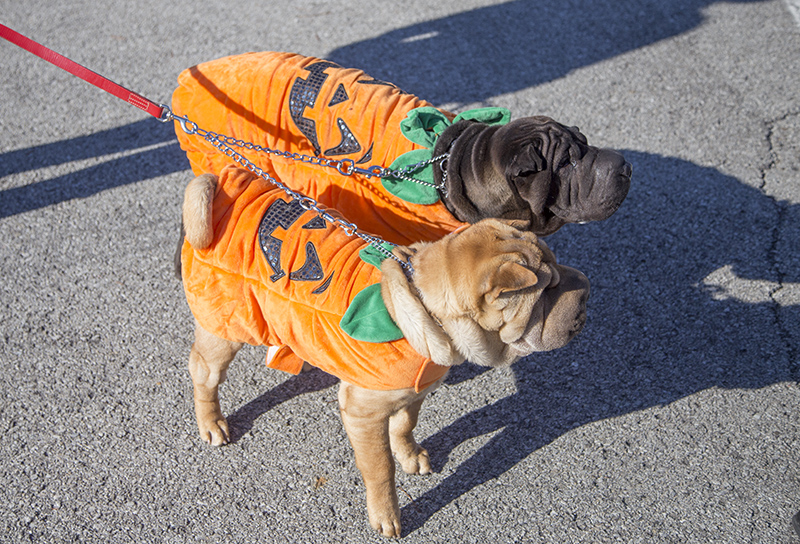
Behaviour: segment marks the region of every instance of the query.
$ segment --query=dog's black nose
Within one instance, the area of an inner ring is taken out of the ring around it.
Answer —
[[[622,167],[622,168],[621,172],[623,176],[630,178],[632,175],[632,165],[628,162],[626,161]]]

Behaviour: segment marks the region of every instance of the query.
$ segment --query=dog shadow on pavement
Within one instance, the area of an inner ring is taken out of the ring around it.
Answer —
[[[780,284],[773,259],[775,230],[783,214],[800,215],[799,206],[777,202],[730,176],[683,160],[634,151],[622,151],[634,167],[634,180],[628,199],[613,218],[596,224],[566,226],[548,239],[560,262],[584,271],[592,283],[586,328],[565,349],[532,355],[512,366],[517,392],[488,406],[471,411],[424,440],[422,445],[430,451],[435,472],[441,470],[454,447],[475,437],[496,433],[490,440],[435,487],[405,507],[404,533],[411,533],[439,510],[468,491],[497,478],[537,450],[578,426],[666,404],[709,388],[756,389],[780,382],[800,380],[797,337],[787,324],[800,322],[800,306],[779,307],[770,297]],[[467,364],[453,370],[445,383],[452,385],[474,378],[488,370]],[[779,277],[782,282],[800,283],[800,271],[795,269]],[[764,323],[775,323],[767,332],[766,338]]]
[[[771,298],[782,283],[800,283],[800,269],[783,271],[776,261],[776,228],[790,217],[800,218],[800,206],[778,202],[729,175],[676,158],[623,149],[624,156],[634,165],[634,180],[627,200],[611,219],[586,225],[568,225],[546,239],[561,262],[585,272],[592,284],[586,328],[566,347],[552,352],[535,354],[511,366],[517,392],[493,403],[467,412],[422,441],[431,454],[434,472],[443,472],[453,449],[472,438],[493,434],[489,441],[435,486],[404,507],[404,535],[421,528],[430,517],[464,494],[499,477],[532,454],[576,427],[674,402],[709,388],[757,389],[777,383],[800,380],[798,357],[800,334],[788,324],[800,322],[800,306],[780,306]],[[287,400],[334,386],[338,380],[316,369],[288,379],[229,415],[233,442],[248,432],[258,418]],[[453,387],[492,370],[466,363],[453,369],[444,383]],[[436,394],[448,394],[446,386]]]
[[[494,433],[487,443],[436,486],[403,508],[404,535],[412,532],[461,495],[504,474],[522,460],[570,430],[589,423],[672,402],[708,388],[758,388],[783,381],[800,380],[798,357],[800,333],[787,324],[800,322],[800,306],[780,306],[773,298],[782,282],[800,283],[800,270],[777,263],[779,253],[787,250],[777,230],[800,220],[800,206],[774,200],[734,178],[684,160],[636,151],[622,152],[635,167],[631,192],[619,211],[607,221],[585,225],[568,225],[547,240],[561,262],[585,272],[592,284],[586,328],[568,347],[551,353],[535,354],[511,367],[518,391],[504,399],[467,413],[422,442],[431,454],[434,471],[441,471],[455,447],[472,438]],[[578,69],[698,28],[713,0],[593,2],[588,0],[566,3],[550,0],[534,3],[516,0],[416,24],[334,50],[325,57],[344,66],[353,66],[436,104],[457,108],[552,81]],[[445,382],[451,385],[470,380],[488,370],[467,364],[455,368]],[[774,323],[766,332],[763,324]]]
[[[571,2],[556,0],[515,0],[501,4],[483,7],[397,29],[373,38],[341,47],[325,55],[326,59],[347,67],[358,67],[373,77],[390,82],[432,103],[464,105],[484,102],[491,98],[559,79],[576,69],[590,65],[686,32],[700,25],[704,18],[703,10],[717,0],[678,0],[667,2],[656,0],[579,0]],[[764,0],[734,0],[746,3],[760,2]]]

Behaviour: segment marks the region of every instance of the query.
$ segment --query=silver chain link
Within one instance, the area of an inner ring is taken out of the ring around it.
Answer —
[[[358,168],[351,159],[338,160],[304,155],[292,152],[277,151],[203,129],[186,117],[175,115],[167,106],[161,105],[163,109],[160,122],[178,121],[187,135],[199,135],[231,159],[280,189],[307,211],[314,211],[324,220],[342,229],[349,236],[357,236],[375,248],[387,258],[392,258],[408,271],[413,271],[411,263],[401,259],[382,244],[396,246],[378,237],[359,231],[357,225],[336,217],[321,207],[317,201],[293,190],[263,170],[230,146],[235,146],[284,157],[303,162],[334,168],[342,175],[349,176],[356,173],[371,177],[384,177],[390,173],[397,172],[378,166],[373,166],[368,169]],[[445,159],[445,155],[425,161],[426,164]],[[408,168],[419,168],[418,164],[402,169],[404,177]],[[414,181],[436,187],[435,185],[410,178]]]
[[[443,165],[449,156],[449,152],[397,169],[391,169],[378,165],[374,165],[364,168],[357,166],[352,159],[336,159],[307,155],[295,152],[276,150],[239,139],[207,131],[201,128],[186,117],[175,115],[166,105],[161,105],[165,110],[160,119],[163,122],[173,120],[180,122],[182,128],[188,135],[196,134],[205,138],[208,133],[228,145],[315,165],[336,169],[339,174],[346,176],[357,174],[362,175],[368,178],[374,177],[383,178],[391,177],[433,188],[440,192],[446,197],[447,193],[445,181],[439,184],[427,182],[413,177],[410,174],[437,162]],[[441,171],[445,172],[444,166]]]

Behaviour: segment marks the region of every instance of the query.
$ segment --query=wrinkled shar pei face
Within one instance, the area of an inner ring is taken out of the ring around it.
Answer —
[[[474,363],[489,366],[503,366],[536,351],[549,351],[566,345],[582,328],[586,319],[586,303],[589,293],[589,280],[577,270],[558,264],[550,249],[533,233],[514,228],[515,222],[487,219],[435,244],[427,245],[414,255],[415,281],[429,310],[440,319],[443,327],[459,348]]]
[[[515,120],[497,130],[491,137],[490,151],[493,168],[504,175],[530,207],[532,213],[545,222],[539,234],[553,232],[564,224],[603,220],[611,216],[622,204],[630,187],[632,167],[618,151],[589,146],[585,137],[576,127],[567,127],[547,117],[536,116]]]

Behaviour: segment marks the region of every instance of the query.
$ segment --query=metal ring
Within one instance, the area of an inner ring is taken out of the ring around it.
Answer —
[[[338,162],[336,167],[338,172],[344,176],[348,176],[352,175],[355,167],[355,162],[351,159],[344,159]],[[346,169],[343,168],[347,165]]]
[[[174,119],[173,113],[168,106],[163,104],[158,104],[161,108],[161,115],[156,119],[160,122],[165,123],[170,121]]]
[[[304,196],[301,198],[297,199],[298,202],[303,209],[308,210],[313,210],[316,206],[316,201],[310,197]]]

